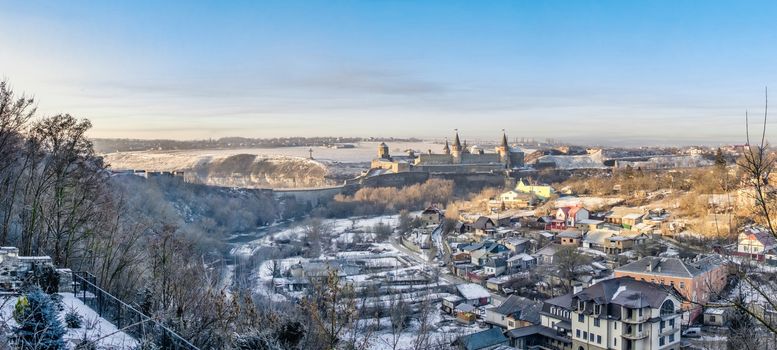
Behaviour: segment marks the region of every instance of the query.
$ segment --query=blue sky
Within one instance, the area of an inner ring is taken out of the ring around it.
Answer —
[[[551,138],[598,144],[673,144],[741,142],[744,137],[744,111],[762,112],[765,86],[777,81],[777,2],[717,1],[172,1],[0,1],[0,20],[4,29],[0,41],[0,74],[17,90],[36,95],[41,113],[68,113],[93,120],[92,137],[187,138],[233,136],[264,137],[302,135],[443,137],[457,128],[470,139],[496,139],[503,128],[513,137]]]

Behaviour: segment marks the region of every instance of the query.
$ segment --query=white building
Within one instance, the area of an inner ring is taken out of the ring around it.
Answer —
[[[572,332],[573,350],[605,349],[622,350],[676,350],[680,349],[681,299],[675,290],[647,282],[635,280],[629,277],[621,277],[600,282],[577,293],[572,298],[571,305],[572,311],[570,316]]]
[[[763,255],[770,252],[772,250],[777,247],[777,239],[766,229],[755,226],[746,227],[739,235],[738,238],[737,252],[756,256]]]

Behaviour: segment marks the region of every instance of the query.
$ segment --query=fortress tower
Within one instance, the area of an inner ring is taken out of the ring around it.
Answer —
[[[506,134],[503,129],[503,134],[502,141],[500,145],[496,147],[496,151],[500,156],[501,162],[505,164],[508,168],[511,167],[511,161],[510,152],[511,150],[507,139]]]
[[[453,163],[458,165],[461,161],[461,156],[463,148],[459,137],[458,131],[456,131],[454,142],[450,150],[453,158]]]
[[[383,141],[379,146],[378,149],[378,158],[383,159],[390,159],[389,148]]]

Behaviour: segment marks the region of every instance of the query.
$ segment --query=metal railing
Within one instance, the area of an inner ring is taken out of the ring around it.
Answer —
[[[120,300],[96,285],[96,277],[88,272],[73,272],[73,281],[74,295],[95,311],[101,317],[111,322],[119,329],[138,340],[151,340],[162,349],[183,350],[199,350],[198,348],[161,323]]]

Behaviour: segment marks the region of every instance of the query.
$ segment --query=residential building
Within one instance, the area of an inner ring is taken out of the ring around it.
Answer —
[[[507,264],[507,269],[512,273],[520,271],[524,271],[532,268],[537,265],[537,259],[533,256],[525,253],[521,253],[511,257],[506,260]]]
[[[674,287],[686,301],[681,305],[685,313],[682,320],[687,323],[695,321],[702,314],[702,305],[710,301],[711,297],[725,288],[727,281],[728,271],[723,259],[716,255],[705,256],[694,261],[675,258],[645,257],[635,262],[617,268],[614,272],[615,277],[630,277],[643,281]]]
[[[676,350],[680,348],[680,296],[675,290],[627,277],[620,277],[599,282],[573,295],[571,305],[572,343],[572,349],[587,349],[602,350],[607,349],[640,350],[654,349],[661,350]]]
[[[556,235],[556,236],[559,241],[561,245],[570,246],[580,246],[581,241],[583,236],[582,232],[578,230],[573,228],[574,229],[567,229],[563,231]]]
[[[545,200],[551,197],[555,192],[555,191],[551,186],[547,185],[531,185],[523,179],[521,179],[516,183],[515,192],[532,194],[536,196],[541,199]]]
[[[484,265],[484,270],[486,275],[491,276],[498,276],[505,272],[507,268],[507,264],[505,259],[503,258],[492,257],[487,260]]]
[[[478,284],[474,283],[470,283],[466,284],[460,284],[456,286],[459,293],[463,298],[462,302],[474,306],[483,306],[489,304],[491,300],[491,296],[487,289]]]
[[[506,209],[517,209],[528,208],[534,205],[536,201],[536,197],[531,194],[524,193],[515,191],[516,190],[511,190],[498,195],[494,200],[489,202],[489,207],[494,208],[504,207]]]
[[[508,338],[503,335],[501,328],[493,328],[459,337],[451,344],[453,348],[460,350],[492,350],[502,345],[508,344]]]
[[[475,234],[483,236],[488,235],[494,232],[494,228],[497,226],[494,220],[486,216],[481,216],[472,224],[472,228],[475,229]]]
[[[509,344],[515,349],[533,349],[568,350],[572,349],[572,342],[570,338],[565,336],[550,328],[539,325],[535,325],[509,330],[505,334],[509,339]]]
[[[428,207],[421,213],[420,218],[422,222],[426,225],[438,225],[442,222],[443,214],[441,210],[435,207]]]
[[[549,265],[553,264],[554,260],[555,253],[561,248],[561,244],[550,243],[533,254],[537,259],[537,263],[540,265]]]
[[[580,221],[589,219],[589,211],[581,206],[577,205],[579,206],[563,207],[556,209],[555,219],[564,223],[565,227],[573,227]]]
[[[632,229],[630,228],[634,227],[642,222],[642,218],[644,215],[640,213],[630,213],[632,214],[627,214],[622,217],[622,226],[627,229]]]
[[[619,254],[633,249],[635,245],[643,244],[647,241],[648,237],[646,234],[632,231],[622,231],[617,235],[607,238],[606,245],[604,251],[609,254]]]
[[[593,249],[601,251],[605,251],[608,246],[608,238],[618,235],[619,231],[603,228],[601,229],[598,229],[587,232],[584,239],[582,241],[582,245],[584,248]]]
[[[571,306],[573,293],[568,293],[563,295],[546,300],[543,303],[542,309],[540,312],[540,324],[545,327],[552,329],[571,338],[571,314],[572,308]]]
[[[511,295],[498,306],[486,309],[485,322],[508,330],[511,329],[524,327],[541,323],[539,313],[542,307],[542,303],[537,302],[515,295]]]
[[[722,327],[726,325],[727,323],[726,313],[726,309],[718,308],[711,308],[705,310],[703,316],[703,324],[707,326],[713,326]]]
[[[737,252],[741,255],[747,255],[758,260],[762,260],[765,254],[770,254],[777,246],[777,239],[765,228],[757,226],[751,226],[744,228],[738,237]]]
[[[589,219],[586,219],[580,220],[576,223],[575,227],[583,231],[584,232],[588,232],[592,230],[600,229],[604,226],[604,222],[605,221],[601,220],[590,219],[590,213],[589,215]]]
[[[530,240],[526,238],[518,237],[509,237],[500,241],[503,245],[513,252],[517,254],[526,252],[530,242]]]
[[[613,207],[605,216],[605,221],[612,224],[617,225],[623,225],[623,220],[626,215],[637,214],[641,215],[645,213],[641,208],[623,207]]]

